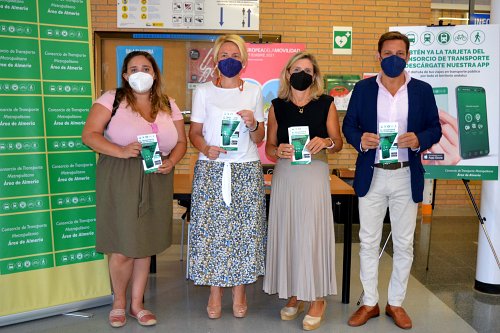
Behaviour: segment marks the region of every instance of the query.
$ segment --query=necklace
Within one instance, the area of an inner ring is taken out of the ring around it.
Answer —
[[[216,84],[214,84],[218,87],[223,88],[222,85],[221,79],[219,76],[216,80]],[[240,91],[244,91],[243,90],[244,81],[241,79],[239,79],[239,85],[238,87]]]
[[[310,102],[308,100],[305,104],[292,102],[298,109],[298,112],[301,114],[305,113],[304,112],[304,110],[305,106]],[[299,104],[302,104],[301,106],[297,105]]]

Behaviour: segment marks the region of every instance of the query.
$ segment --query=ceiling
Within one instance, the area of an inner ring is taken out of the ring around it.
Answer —
[[[432,0],[431,5],[431,9],[439,9],[469,11],[469,0]],[[490,11],[490,5],[492,0],[475,0],[474,11]]]
[[[454,4],[469,5],[469,0],[432,0],[432,3],[435,4]],[[475,4],[478,5],[487,5],[489,6],[491,4],[491,0],[475,0]]]

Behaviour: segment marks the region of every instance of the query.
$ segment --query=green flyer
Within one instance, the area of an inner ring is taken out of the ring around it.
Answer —
[[[233,112],[224,112],[223,114],[221,130],[220,147],[226,150],[231,151],[238,151],[239,131],[239,126],[241,121],[241,117],[237,114]]]
[[[142,146],[141,153],[143,165],[145,173],[152,173],[158,170],[158,167],[162,164],[161,153],[159,149],[158,143],[157,139],[156,134],[147,134],[143,135],[138,135],[138,141]]]
[[[294,148],[294,153],[291,164],[295,165],[306,164],[311,164],[311,155],[306,146],[310,140],[309,134],[309,130],[308,126],[296,126],[288,128],[289,140],[290,144],[292,144]]]
[[[380,149],[379,162],[382,163],[391,163],[398,162],[398,148],[397,144],[398,124],[397,122],[379,122],[379,129],[380,143],[379,147]]]

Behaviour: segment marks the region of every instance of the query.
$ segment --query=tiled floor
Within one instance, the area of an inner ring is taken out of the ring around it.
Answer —
[[[478,292],[473,289],[476,269],[477,243],[479,229],[479,223],[476,216],[442,216],[433,218],[432,224],[429,263],[427,271],[427,258],[428,236],[431,225],[418,225],[415,244],[415,258],[412,270],[412,275],[450,308],[479,332],[500,332],[500,295],[491,295]]]
[[[405,305],[414,322],[413,332],[474,332],[491,333],[500,331],[500,297],[480,294],[472,290],[475,268],[478,226],[472,216],[462,217],[435,217],[432,223],[432,233],[429,269],[426,271],[429,226],[418,223],[415,247],[415,260]],[[282,322],[279,318],[279,310],[285,301],[263,293],[261,280],[248,288],[249,313],[247,318],[235,319],[231,313],[230,291],[225,292],[223,303],[223,317],[219,320],[208,320],[206,314],[207,288],[195,286],[184,279],[184,263],[179,261],[180,246],[175,245],[158,257],[158,273],[151,276],[146,297],[146,305],[157,313],[159,324],[154,328],[141,328],[131,317],[125,328],[113,329],[107,323],[108,306],[85,310],[94,316],[89,319],[59,316],[18,324],[0,328],[0,332],[73,332],[77,333],[100,332],[259,332],[301,332],[301,321]],[[353,244],[351,289],[351,304],[341,304],[340,295],[328,297],[327,318],[318,332],[402,332],[385,316],[371,320],[364,326],[357,328],[348,327],[346,322],[350,314],[357,308],[355,303],[361,291],[358,275],[359,269],[358,244]],[[380,274],[380,304],[386,304],[386,290],[392,262],[389,254],[384,254],[381,259]],[[337,245],[337,279],[340,291],[341,277],[342,243]],[[339,240],[342,226],[337,224],[336,231]],[[177,223],[175,239],[179,239]],[[391,254],[390,241],[387,252]]]

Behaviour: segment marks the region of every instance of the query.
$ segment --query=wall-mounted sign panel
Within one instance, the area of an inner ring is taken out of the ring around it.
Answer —
[[[119,0],[117,3],[117,28],[148,28],[171,29],[198,29],[221,30],[259,30],[259,4],[260,0],[195,0],[189,1],[161,0]]]

